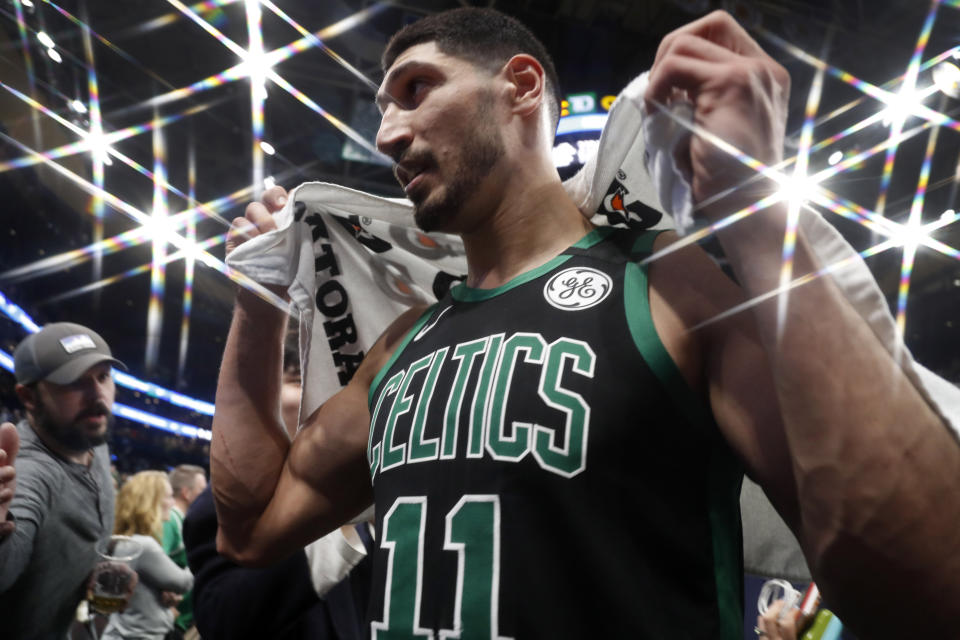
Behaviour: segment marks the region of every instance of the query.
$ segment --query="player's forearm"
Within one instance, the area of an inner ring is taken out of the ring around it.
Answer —
[[[241,540],[270,501],[289,449],[289,439],[282,426],[279,410],[283,340],[288,315],[245,291],[240,291],[225,348],[218,383],[211,449],[211,468],[212,488],[221,527],[230,539]]]
[[[956,489],[960,476],[960,449],[952,436],[829,277],[790,290],[782,319],[775,298],[752,308],[770,361],[797,482],[803,530],[799,532],[812,569],[843,617],[842,602],[856,593],[846,612],[864,611],[862,599],[899,608],[905,619],[935,621],[940,614],[954,611],[953,603],[960,601],[960,538],[956,533],[960,518]],[[720,239],[749,297],[761,295],[779,286],[784,217],[783,211],[770,211],[732,226]],[[816,270],[816,261],[801,234],[794,257],[794,277]],[[896,630],[895,615],[884,617],[885,628],[871,631],[881,638]],[[851,622],[870,625],[874,618]]]

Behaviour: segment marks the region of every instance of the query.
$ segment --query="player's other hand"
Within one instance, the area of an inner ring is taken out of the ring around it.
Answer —
[[[670,33],[662,40],[650,73],[650,82],[645,96],[650,110],[685,95],[693,104],[695,125],[718,137],[741,152],[769,166],[781,160],[789,96],[790,78],[786,69],[768,55],[727,12],[716,11]],[[740,183],[754,172],[702,135],[694,135],[691,141],[689,158],[694,202],[699,203]],[[743,194],[756,199],[756,194]],[[716,215],[723,213],[718,206]]]
[[[237,247],[247,240],[277,228],[273,215],[281,210],[287,201],[288,193],[280,186],[274,186],[264,192],[259,202],[252,202],[246,208],[244,216],[235,218],[232,222],[226,242],[226,254],[229,255]]]
[[[0,540],[14,531],[15,526],[13,522],[8,522],[7,517],[12,500],[14,496],[16,484],[16,475],[14,464],[19,448],[19,435],[15,426],[10,423],[3,423],[0,427]]]

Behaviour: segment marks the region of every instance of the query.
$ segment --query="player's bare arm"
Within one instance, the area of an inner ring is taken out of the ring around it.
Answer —
[[[736,335],[718,331],[705,350],[715,361],[704,363],[715,409],[729,441],[765,483],[775,489],[771,496],[796,532],[819,585],[844,620],[865,637],[919,637],[926,630],[945,629],[960,612],[960,539],[955,533],[960,511],[955,489],[960,478],[960,446],[829,278],[821,278],[791,291],[785,315],[779,318],[776,298],[753,307],[750,314],[763,358],[755,364],[768,367],[781,418],[781,438],[762,433],[768,422],[754,413],[765,409],[743,393],[729,383],[725,354]],[[697,124],[769,166],[780,160],[789,77],[728,15],[717,12],[676,31],[663,41],[651,74],[649,100],[662,103],[679,88],[694,102]],[[777,288],[787,213],[784,207],[771,207],[720,232],[720,240],[748,298]],[[694,136],[690,152],[695,201],[702,202],[739,182],[746,174],[735,160],[700,136]],[[763,195],[754,190],[738,192],[704,209],[713,220],[748,205]],[[814,271],[819,267],[801,232],[794,257],[794,278]],[[883,608],[885,616],[866,615],[875,608]],[[785,495],[794,483],[795,499]],[[796,515],[791,514],[791,502],[799,506]],[[793,475],[778,481],[777,473]]]
[[[365,455],[369,418],[366,403],[370,382],[423,309],[412,309],[399,317],[374,345],[348,385],[332,397],[309,417],[291,444],[280,419],[279,403],[283,340],[288,314],[244,289],[238,293],[235,311],[225,349],[218,385],[211,451],[211,478],[219,519],[218,550],[243,564],[261,564],[280,558],[330,531],[373,503]],[[282,208],[285,193],[279,186],[265,193],[263,202],[250,204],[244,217],[234,221],[229,250],[247,239],[275,228],[272,213]]]

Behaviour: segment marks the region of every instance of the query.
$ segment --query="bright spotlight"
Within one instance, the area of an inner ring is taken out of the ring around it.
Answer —
[[[835,165],[842,160],[843,156],[843,151],[835,151],[829,156],[828,160],[828,164],[831,166]]]
[[[54,48],[48,48],[47,51],[48,56],[53,60],[58,63],[62,63],[62,58],[60,54]]]
[[[269,143],[265,141],[260,141],[259,145],[263,152],[269,155],[273,156],[275,153],[275,148]]]
[[[922,103],[925,96],[925,92],[904,89],[898,93],[893,95],[886,101],[887,105],[882,112],[882,122],[884,126],[893,126],[902,127],[903,123],[907,118],[915,113],[917,109]]]
[[[259,54],[249,53],[245,61],[247,74],[250,80],[254,85],[259,99],[267,99],[266,80],[273,68],[273,62],[268,56],[261,53]]]
[[[895,240],[897,244],[906,247],[916,247],[923,243],[929,236],[923,225],[918,221],[908,221],[907,224],[901,225],[891,234],[891,239]]]
[[[87,113],[87,108],[84,102],[78,99],[73,99],[69,104],[70,108],[77,113],[82,114]]]
[[[952,220],[956,214],[953,209],[947,209],[941,214],[940,219],[944,221]]]
[[[817,183],[806,176],[800,176],[790,175],[777,178],[780,185],[777,195],[781,201],[803,203],[810,199],[811,195],[816,188]]]
[[[87,134],[86,139],[89,145],[90,152],[93,157],[98,159],[108,166],[114,164],[110,155],[110,148],[106,141],[106,137],[102,135]]]
[[[277,185],[273,176],[267,176],[263,181],[264,189],[270,189]]]
[[[39,31],[37,34],[37,38],[44,47],[50,49],[55,47],[55,44],[51,37],[43,31]]]
[[[34,7],[34,3],[30,0],[21,0],[21,5],[25,7],[32,8]]]

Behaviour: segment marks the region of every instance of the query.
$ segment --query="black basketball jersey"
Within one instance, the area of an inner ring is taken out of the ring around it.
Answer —
[[[607,228],[595,229],[561,255],[493,290],[457,286],[420,318],[371,385],[368,457],[376,501],[377,548],[369,618],[373,638],[591,638],[595,637],[737,639],[742,637],[742,556],[739,513],[741,469],[718,432],[704,400],[690,390],[656,334],[650,317],[645,269],[637,261],[650,253],[655,233]]]

